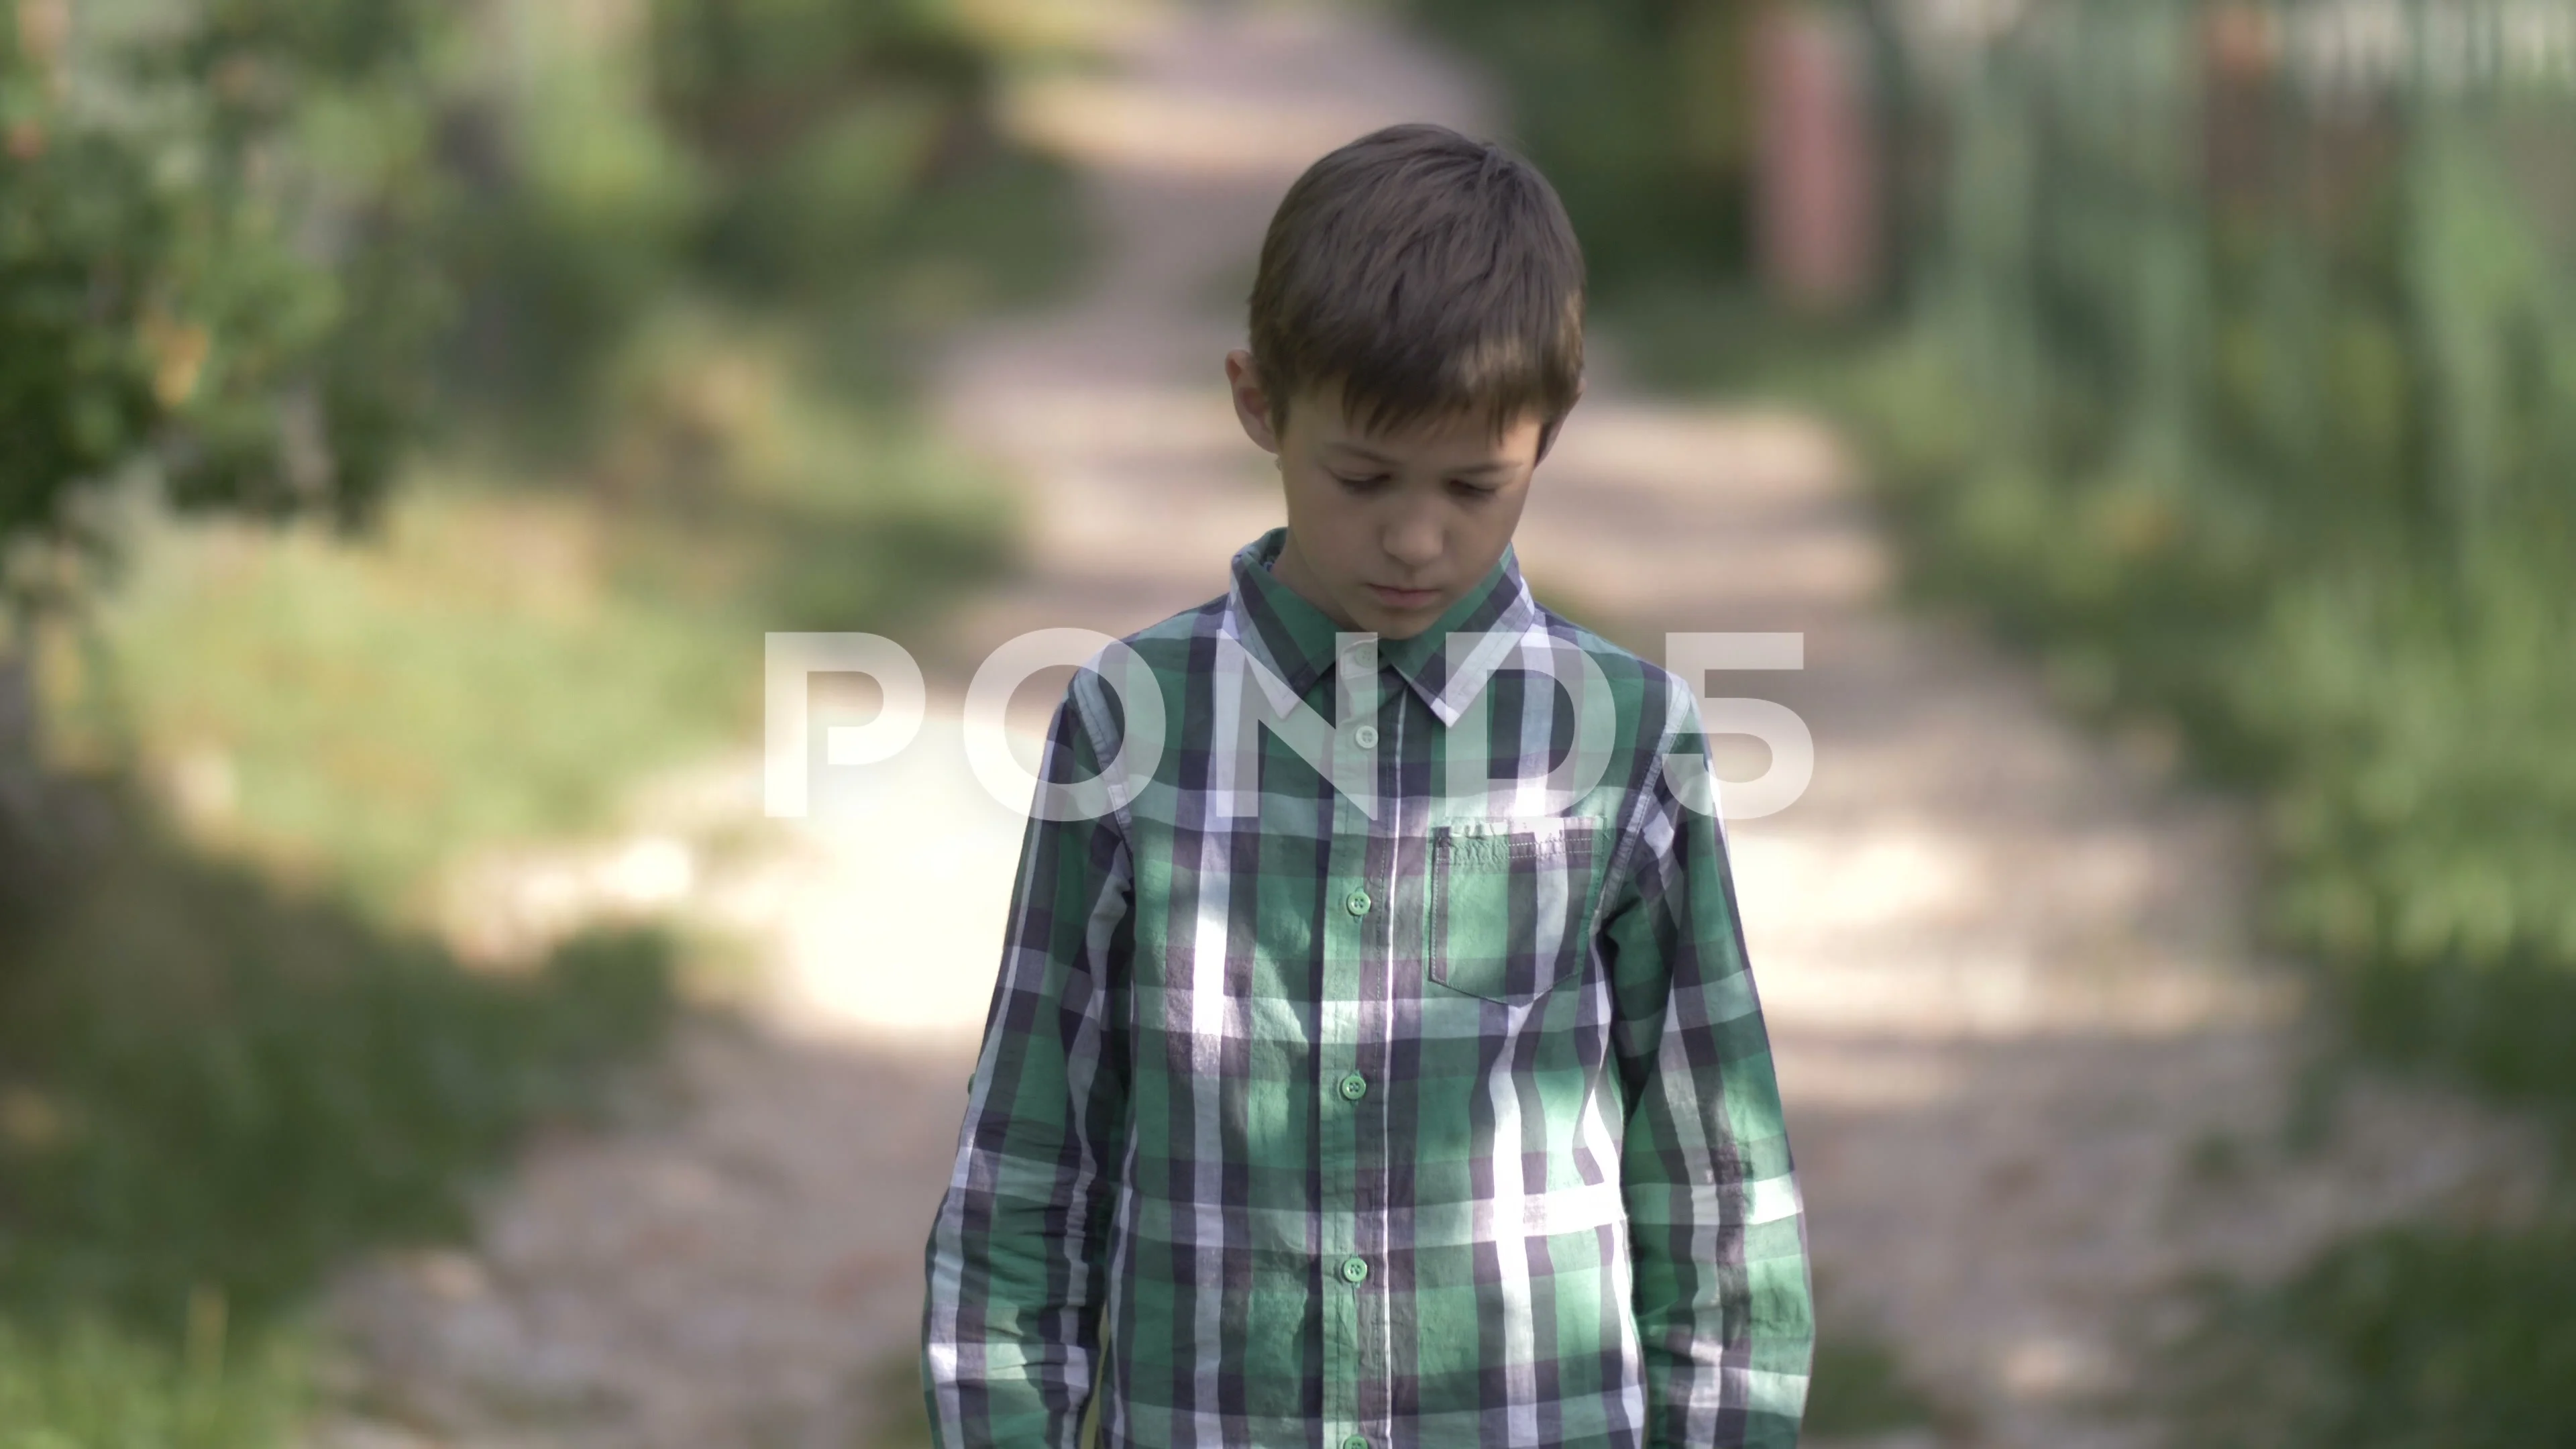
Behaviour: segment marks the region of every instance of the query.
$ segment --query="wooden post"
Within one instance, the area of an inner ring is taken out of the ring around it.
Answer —
[[[1793,310],[1823,314],[1847,313],[1870,298],[1880,274],[1880,161],[1870,109],[1866,46],[1849,18],[1828,8],[1790,3],[1764,4],[1755,18],[1752,49],[1755,122],[1756,249],[1759,269],[1768,292]]]

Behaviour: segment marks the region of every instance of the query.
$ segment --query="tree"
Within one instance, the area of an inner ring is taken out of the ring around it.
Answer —
[[[350,534],[373,525],[396,455],[422,406],[420,353],[441,308],[420,221],[441,195],[431,153],[430,12],[417,0],[19,0],[0,16],[0,439],[0,583],[19,647],[0,666],[0,715],[22,715],[14,742],[0,729],[0,831],[41,842],[25,644],[45,617],[72,611],[118,564],[113,538],[81,506],[113,482],[145,482],[179,512],[230,510],[278,521],[319,514]]]

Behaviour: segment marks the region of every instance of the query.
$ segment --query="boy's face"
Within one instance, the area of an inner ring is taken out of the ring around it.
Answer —
[[[1393,436],[1360,432],[1344,410],[1338,387],[1310,390],[1293,399],[1285,429],[1277,429],[1247,349],[1227,355],[1226,368],[1239,418],[1252,440],[1277,456],[1285,487],[1288,534],[1272,572],[1343,628],[1400,640],[1424,631],[1495,565],[1512,538],[1541,449],[1541,419],[1524,414],[1496,441],[1471,417],[1440,418]]]

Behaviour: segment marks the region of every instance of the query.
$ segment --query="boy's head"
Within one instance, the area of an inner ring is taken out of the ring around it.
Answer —
[[[1269,225],[1250,302],[1250,345],[1225,360],[1238,414],[1252,440],[1278,456],[1288,510],[1287,540],[1273,572],[1345,627],[1403,639],[1429,626],[1500,558],[1518,521],[1532,473],[1581,393],[1584,272],[1581,251],[1555,191],[1531,165],[1506,149],[1437,126],[1407,123],[1375,131],[1321,158],[1291,186]]]

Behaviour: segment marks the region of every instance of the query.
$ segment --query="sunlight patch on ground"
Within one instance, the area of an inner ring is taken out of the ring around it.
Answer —
[[[2053,854],[2044,872],[2010,867],[1994,841],[1929,825],[1898,822],[1871,829],[1785,830],[1769,826],[1736,830],[1730,847],[1739,897],[1747,904],[1746,935],[1769,1017],[1780,1030],[1877,1033],[1926,1040],[2088,1032],[2156,1036],[2283,1020],[2297,1007],[2294,989],[2284,980],[2212,968],[2112,927],[2089,935],[2035,934],[2024,928],[2025,906],[2036,896],[2082,903],[2094,915],[2115,920],[2148,893],[2153,863],[2119,859],[2116,841],[2091,852],[2073,844]]]

